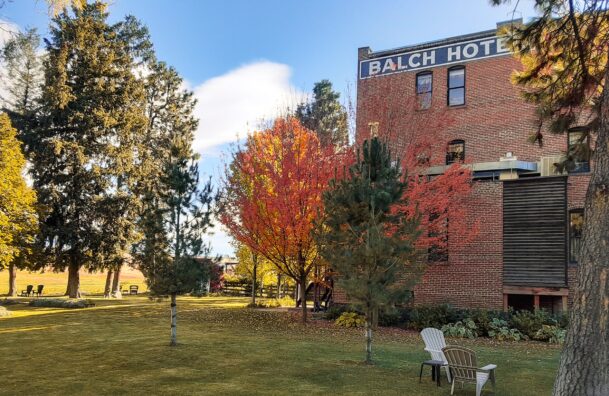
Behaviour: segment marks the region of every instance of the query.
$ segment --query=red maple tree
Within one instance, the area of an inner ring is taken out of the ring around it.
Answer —
[[[312,235],[316,220],[323,215],[322,193],[335,173],[336,160],[341,157],[331,148],[322,147],[314,132],[304,128],[296,118],[284,117],[276,120],[271,128],[250,134],[243,147],[238,148],[226,168],[220,203],[220,220],[234,238],[271,262],[283,273],[300,285],[300,295],[304,322],[306,322],[306,293],[308,276],[320,258]]]

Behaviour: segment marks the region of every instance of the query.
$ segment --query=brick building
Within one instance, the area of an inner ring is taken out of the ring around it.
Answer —
[[[423,133],[441,116],[451,120],[440,126],[426,173],[432,177],[443,172],[449,164],[459,160],[473,169],[474,191],[468,203],[468,221],[480,221],[480,231],[475,239],[465,246],[459,246],[459,235],[453,235],[448,227],[448,254],[442,261],[429,263],[423,277],[414,290],[415,304],[449,303],[456,306],[498,309],[543,307],[555,311],[567,308],[570,285],[574,282],[585,192],[589,180],[590,162],[582,161],[567,174],[559,174],[553,164],[561,160],[569,145],[581,136],[577,129],[558,135],[544,132],[543,146],[531,143],[529,138],[539,127],[534,105],[525,102],[510,76],[521,65],[504,46],[497,29],[384,51],[372,51],[369,47],[359,48],[358,55],[357,117],[357,139],[361,140],[378,131],[393,129],[390,139],[396,145],[408,145],[401,132],[408,130]]]

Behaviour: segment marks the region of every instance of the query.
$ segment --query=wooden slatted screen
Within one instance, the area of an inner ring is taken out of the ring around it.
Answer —
[[[559,287],[566,286],[566,247],[567,240],[566,177],[534,178],[503,182],[503,281],[505,285]]]

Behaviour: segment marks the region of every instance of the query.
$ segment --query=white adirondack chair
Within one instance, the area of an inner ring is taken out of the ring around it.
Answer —
[[[433,360],[445,362],[443,366],[445,368],[447,376],[449,383],[452,382],[451,374],[449,369],[447,360],[443,353],[442,349],[446,347],[445,339],[442,331],[435,328],[425,328],[420,333],[422,337],[425,344],[425,351],[429,352]]]
[[[456,382],[461,382],[462,386],[465,382],[476,384],[476,396],[480,396],[483,387],[490,378],[493,388],[493,393],[495,393],[495,370],[497,366],[493,364],[478,368],[476,355],[474,351],[467,348],[455,346],[448,346],[443,349],[444,354],[448,361],[449,366],[452,371],[453,377],[451,392],[452,396]]]

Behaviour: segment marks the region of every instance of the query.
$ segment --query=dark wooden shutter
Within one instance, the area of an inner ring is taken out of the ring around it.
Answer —
[[[503,199],[503,265],[504,285],[559,287],[566,286],[566,223],[567,219],[566,202],[566,177],[548,177],[517,180],[504,182]]]

